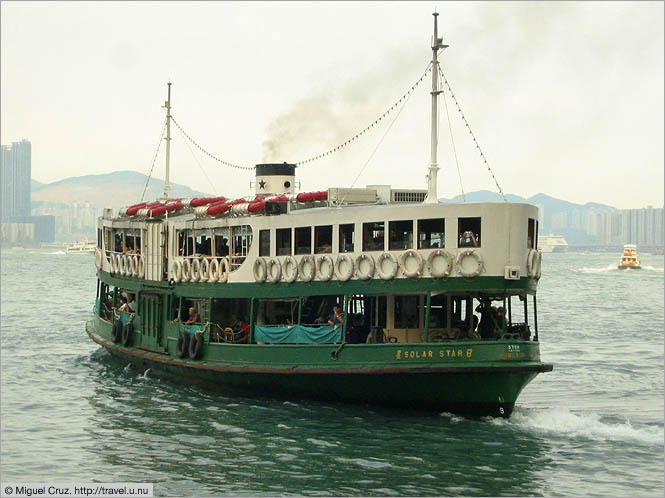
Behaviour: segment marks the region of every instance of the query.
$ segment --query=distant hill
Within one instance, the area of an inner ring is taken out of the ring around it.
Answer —
[[[65,203],[70,204],[74,202],[80,203],[88,202],[93,206],[100,208],[107,207],[121,207],[137,203],[140,198],[147,179],[146,175],[132,171],[119,171],[111,173],[98,175],[89,175],[77,177],[72,177],[51,183],[43,184],[33,180],[31,197],[33,202]],[[171,183],[171,196],[176,197],[195,197],[208,196],[209,194],[193,190],[188,187]],[[151,178],[144,199],[153,200],[163,195],[164,181],[159,179]]]
[[[31,192],[35,192],[42,188],[45,184],[33,179],[31,179]]]
[[[532,204],[543,208],[543,222],[539,229],[539,234],[546,234],[554,232],[559,235],[563,235],[570,244],[593,244],[598,242],[594,237],[586,233],[584,228],[587,215],[592,211],[607,211],[614,212],[619,211],[612,206],[590,202],[583,205],[574,203],[549,196],[542,193],[526,198],[511,194],[505,195],[509,202],[519,202]],[[466,202],[504,202],[503,198],[499,193],[485,190],[466,193]],[[559,227],[563,218],[567,227],[553,229],[553,217],[559,217]],[[463,196],[459,195],[450,199],[438,199],[442,202],[464,202]]]

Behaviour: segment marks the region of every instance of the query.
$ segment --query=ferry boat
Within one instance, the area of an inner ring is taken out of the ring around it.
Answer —
[[[634,244],[624,244],[623,252],[618,265],[618,269],[622,270],[627,269],[641,269],[639,255],[638,256],[637,246]]]
[[[381,186],[363,188],[333,187],[311,192],[295,192],[297,165],[293,163],[268,163],[255,165],[255,194],[235,200],[223,197],[180,199],[169,198],[169,154],[171,113],[170,82],[167,101],[166,176],[164,199],[123,208],[117,213],[107,209],[99,220],[95,257],[98,279],[96,305],[86,329],[90,338],[124,361],[176,382],[244,395],[354,402],[474,415],[509,416],[521,391],[538,373],[551,371],[553,366],[540,360],[536,291],[541,274],[541,252],[536,248],[538,209],[532,205],[516,203],[439,204],[437,196],[437,98],[440,93],[438,77],[432,77],[432,144],[427,189],[413,191]],[[437,17],[434,13],[432,74],[438,74],[438,52],[447,46],[437,34]]]
[[[94,253],[97,247],[97,242],[93,240],[86,240],[80,242],[68,244],[66,251],[67,254],[90,253]]]
[[[550,235],[538,235],[538,248],[544,253],[557,253],[566,252],[568,248],[568,244],[564,237],[560,235],[548,234]]]

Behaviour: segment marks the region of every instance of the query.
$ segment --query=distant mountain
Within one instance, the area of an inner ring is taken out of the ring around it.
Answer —
[[[519,202],[533,204],[542,208],[543,216],[542,226],[539,227],[539,234],[555,233],[559,235],[563,235],[570,244],[593,244],[598,242],[594,237],[586,233],[586,218],[589,213],[602,211],[617,212],[618,210],[612,206],[590,202],[583,205],[555,198],[542,193],[526,198],[511,194],[505,195],[509,202]],[[503,198],[499,193],[485,190],[466,193],[466,202],[504,202]],[[442,202],[464,202],[463,196],[459,195],[450,199],[438,199]]]
[[[68,178],[48,184],[33,181],[32,201],[38,201],[54,203],[67,203],[67,204],[88,202],[93,206],[100,208],[105,207],[121,207],[137,203],[140,198],[146,183],[147,175],[132,171],[118,171],[112,173],[97,175],[90,175]],[[156,178],[151,178],[143,200],[154,200],[163,195],[164,181]],[[209,194],[193,190],[188,187],[171,183],[171,196],[176,197],[195,197],[208,196]]]
[[[45,184],[33,179],[31,179],[31,192],[35,192],[42,188]]]

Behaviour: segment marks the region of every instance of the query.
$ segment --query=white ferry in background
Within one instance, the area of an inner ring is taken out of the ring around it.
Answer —
[[[66,253],[70,254],[81,253],[94,253],[97,245],[96,241],[87,240],[83,241],[69,244],[66,249]]]
[[[538,248],[544,253],[550,253],[552,252],[557,253],[566,252],[568,248],[568,244],[564,237],[560,235],[548,235],[538,235]]]

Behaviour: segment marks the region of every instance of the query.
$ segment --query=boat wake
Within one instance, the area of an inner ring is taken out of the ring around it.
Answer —
[[[591,274],[600,273],[604,273],[614,271],[619,271],[616,263],[613,263],[603,268],[589,268],[585,267],[578,270],[577,271],[581,273]]]
[[[659,268],[648,265],[643,265],[642,268],[642,270],[646,270],[651,271],[663,273],[664,272],[664,268]]]
[[[66,255],[66,252],[64,251],[59,251],[61,250],[57,251],[56,251],[48,253],[48,254],[53,255]]]
[[[627,442],[652,446],[663,446],[664,431],[662,426],[650,426],[636,427],[629,421],[610,421],[594,413],[574,413],[566,409],[561,408],[540,410],[541,409],[528,409],[517,407],[509,419],[492,419],[493,423],[513,425],[519,428],[540,434],[558,435],[570,438],[590,439],[596,441],[614,441]]]

